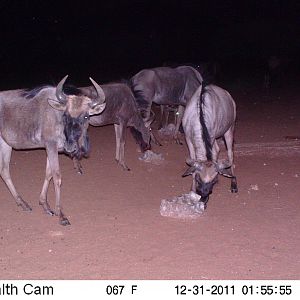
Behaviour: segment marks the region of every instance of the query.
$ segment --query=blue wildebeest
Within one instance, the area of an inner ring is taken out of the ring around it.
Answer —
[[[220,70],[220,66],[218,62],[214,61],[201,61],[203,62],[193,63],[188,63],[180,64],[182,65],[193,67],[195,69],[200,73],[202,77],[204,82],[207,84],[216,84],[217,79],[219,76]],[[160,108],[160,115],[161,113],[159,128],[166,128],[168,125],[170,112],[172,113],[175,125],[177,123],[178,111],[178,105],[161,105]],[[168,67],[172,67],[174,68],[180,66],[178,63],[170,62],[166,62],[165,61],[164,66]]]
[[[205,208],[214,185],[217,181],[218,174],[231,178],[231,192],[237,192],[237,182],[233,170],[233,138],[236,115],[236,106],[234,101],[230,94],[225,90],[215,85],[209,85],[205,87],[200,86],[188,103],[182,121],[190,156],[186,163],[190,166],[182,176],[193,175],[193,179],[192,190],[200,195]],[[219,160],[218,157],[220,149],[216,140],[224,136],[227,148],[228,160]]]
[[[30,90],[12,90],[0,92],[0,174],[14,198],[18,206],[20,206],[26,211],[30,211],[31,209],[27,202],[19,195],[14,186],[10,174],[9,167],[12,149],[28,149],[45,148],[47,153],[46,174],[41,193],[39,203],[43,208],[45,212],[51,215],[56,214],[59,218],[60,225],[70,225],[69,221],[62,212],[60,199],[61,175],[58,157],[58,152],[63,151],[72,156],[79,158],[87,154],[89,147],[87,132],[89,115],[100,113],[105,107],[105,97],[101,88],[91,79],[97,91],[97,97],[91,98],[74,94],[70,95],[65,94],[63,90],[63,86],[67,76],[65,76],[56,87],[46,86],[41,87]],[[55,207],[55,212],[51,210],[47,200],[47,192],[49,183],[52,178],[54,183],[56,202]]]
[[[175,128],[174,137],[177,143],[180,143],[178,136],[178,132],[182,119],[184,108],[189,100],[202,82],[203,81],[202,77],[198,71],[192,67],[188,66],[180,66],[175,68],[165,67],[161,67],[150,69],[144,69],[131,78],[131,86],[136,99],[144,121],[149,121],[152,103],[155,103],[159,105],[179,105],[177,123],[176,121]]]
[[[138,110],[136,101],[130,87],[124,83],[112,83],[101,85],[105,95],[106,108],[103,113],[90,117],[89,124],[93,126],[102,126],[112,124],[114,124],[116,143],[116,151],[115,158],[119,165],[125,170],[130,170],[126,165],[124,157],[126,137],[126,131],[127,127],[130,127],[131,132],[142,152],[150,149],[150,134],[149,127],[153,117],[150,117],[146,127]],[[80,88],[81,92],[90,97],[95,97],[96,93],[95,87],[91,86],[89,87]],[[78,161],[74,161],[76,169],[77,168],[79,173],[82,172],[81,167]]]

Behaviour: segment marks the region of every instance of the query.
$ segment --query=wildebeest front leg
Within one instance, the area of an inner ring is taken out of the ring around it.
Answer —
[[[163,146],[162,145],[159,141],[155,136],[153,133],[151,127],[150,130],[150,137],[153,142],[157,145],[159,146]]]
[[[193,143],[189,135],[184,136],[186,137],[186,141],[189,151],[190,155],[190,159],[192,160],[196,160],[196,155]],[[192,177],[192,182],[191,191],[195,192],[196,194],[196,184],[195,175],[193,172]]]
[[[175,125],[174,138],[176,142],[176,143],[181,145],[183,144],[180,140],[178,136],[179,130],[179,128],[181,124],[185,108],[181,105],[179,105],[177,113],[176,112]]]
[[[70,225],[70,223],[66,217],[64,215],[62,211],[60,200],[61,195],[60,191],[61,187],[61,176],[58,157],[58,151],[56,143],[51,143],[46,146],[47,153],[49,162],[49,164],[51,171],[54,185],[56,202],[55,207],[55,213],[59,218],[59,223],[62,225]]]
[[[120,164],[121,165],[123,169],[128,171],[130,170],[125,163],[124,154],[125,156],[125,150],[126,130],[126,126],[124,126],[124,124],[117,125],[119,124],[114,124],[116,141],[116,156],[115,158],[119,165]]]
[[[153,133],[151,126],[152,123],[155,117],[154,113],[151,111],[151,107],[149,107],[149,109],[141,114],[146,128],[148,128],[150,132],[150,140],[154,142],[157,145],[162,146],[162,145],[159,141],[155,136]],[[151,115],[152,113],[152,117]]]
[[[52,172],[50,166],[48,157],[47,156],[46,171],[45,179],[44,181],[42,191],[40,195],[40,198],[39,203],[43,208],[46,213],[50,215],[54,215],[55,213],[51,210],[47,200],[47,193],[50,181],[52,178]]]
[[[2,178],[6,184],[9,190],[15,199],[16,202],[18,206],[21,206],[23,210],[27,211],[31,211],[32,210],[30,206],[22,198],[18,193],[15,188],[10,175],[9,165],[11,157],[12,148],[0,137],[0,174]]]
[[[212,152],[212,158],[213,162],[217,162],[218,160],[218,154],[219,156],[220,149],[218,145],[218,144],[216,139],[213,143]]]
[[[77,172],[78,174],[82,175],[83,173],[83,169],[81,164],[79,160],[75,157],[72,158],[74,168]]]

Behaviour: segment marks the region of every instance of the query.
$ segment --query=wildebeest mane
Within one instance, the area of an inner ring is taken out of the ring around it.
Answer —
[[[81,96],[82,94],[81,90],[74,86],[73,85],[65,84],[63,88],[63,92],[67,95],[72,95]]]
[[[205,106],[204,98],[205,88],[207,84],[203,82],[202,84],[202,88],[200,96],[198,101],[200,116],[199,115],[202,132],[202,138],[205,146],[207,159],[209,161],[213,160],[212,159],[212,146],[210,137],[205,121],[205,116],[203,110],[203,106]]]
[[[49,85],[41,85],[31,89],[26,89],[22,91],[21,96],[27,99],[31,99],[35,97],[37,95],[44,89],[49,88],[53,88],[53,86]],[[63,90],[63,92],[67,95],[74,95],[78,96],[82,95],[81,90],[72,85],[64,85]]]
[[[26,89],[22,91],[21,96],[27,99],[31,99],[35,97],[40,91],[46,88],[53,87],[49,85],[42,85],[37,87],[36,87],[32,89]]]

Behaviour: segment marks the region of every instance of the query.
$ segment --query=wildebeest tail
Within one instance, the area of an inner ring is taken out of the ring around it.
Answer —
[[[212,160],[212,147],[210,135],[207,128],[205,121],[205,117],[204,113],[203,108],[205,105],[205,97],[204,99],[205,88],[207,84],[208,83],[202,82],[202,88],[198,103],[199,107],[200,117],[200,122],[202,130],[202,136],[206,151],[207,160],[210,161]]]
[[[130,129],[131,133],[134,138],[136,142],[140,147],[141,151],[144,152],[151,149],[150,143],[146,142],[143,138],[143,136],[141,132],[137,129],[134,127],[130,127]]]

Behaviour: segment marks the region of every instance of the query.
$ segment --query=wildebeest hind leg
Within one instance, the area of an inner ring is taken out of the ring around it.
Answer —
[[[78,174],[82,175],[83,173],[83,169],[81,164],[79,160],[75,157],[73,157],[73,160],[72,158],[74,168],[77,172]]]
[[[11,157],[11,153],[12,149],[9,145],[5,143],[3,139],[0,136],[0,173],[2,178],[6,184],[9,190],[15,199],[16,202],[18,206],[21,206],[23,210],[27,211],[31,211],[32,210],[30,206],[22,198],[17,192],[15,188],[11,179],[9,167],[9,165]]]
[[[116,124],[114,124],[115,133],[116,145],[116,150],[115,159],[118,163],[119,160],[120,152],[120,125]]]
[[[160,120],[159,124],[160,122],[158,129],[165,128],[168,126],[169,114],[169,107],[166,105],[160,105]]]
[[[184,110],[185,110],[184,106],[180,105],[179,104],[178,110],[176,114],[175,129],[174,134],[174,138],[177,144],[183,145],[183,144],[180,140],[178,136],[179,130],[179,128],[181,124],[183,118]]]
[[[114,127],[115,127],[116,143],[116,158],[115,158],[119,165],[125,170],[129,171],[130,169],[126,166],[124,157],[125,153],[125,149],[126,131],[126,126],[123,124],[117,125],[119,124],[115,124]]]
[[[228,159],[231,166],[230,168],[231,182],[231,192],[233,193],[237,193],[238,191],[237,180],[235,175],[234,174],[233,152],[233,138],[234,126],[233,126],[225,133],[224,137],[226,144],[228,156]]]

